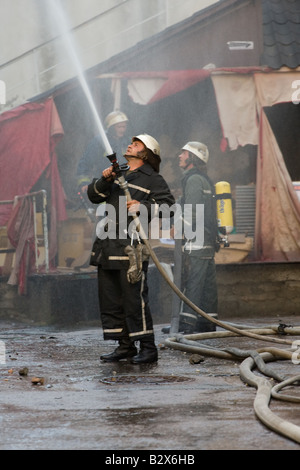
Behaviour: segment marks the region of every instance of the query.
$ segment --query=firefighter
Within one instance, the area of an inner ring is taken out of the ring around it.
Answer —
[[[148,258],[145,247],[137,233],[130,232],[129,228],[132,223],[132,214],[139,214],[146,213],[146,224],[157,214],[158,209],[163,205],[160,212],[162,216],[170,217],[170,212],[165,210],[172,206],[175,201],[165,180],[159,173],[160,161],[160,148],[158,143],[151,135],[142,134],[132,138],[132,142],[128,145],[125,155],[129,168],[124,175],[126,179],[131,196],[131,201],[124,202],[124,195],[112,167],[105,169],[99,179],[95,179],[88,185],[88,196],[91,202],[97,204],[105,202],[108,216],[98,231],[92,253],[91,264],[98,265],[98,285],[99,301],[104,340],[117,340],[119,344],[114,351],[100,356],[101,361],[113,362],[129,358],[133,364],[157,362],[157,357],[152,318],[149,306],[147,278]],[[126,229],[121,228],[119,219],[126,212]],[[116,214],[115,221],[109,218],[109,213]],[[123,211],[122,203],[126,203]],[[136,349],[139,341],[139,350]]]
[[[94,174],[101,174],[103,170],[107,167],[107,162],[106,153],[100,134],[92,139],[80,160],[77,169],[77,175],[78,191],[85,195],[89,184]],[[123,156],[128,144],[128,136],[126,135],[128,123],[128,117],[121,111],[116,110],[108,114],[105,119],[105,125],[108,139],[114,152],[115,152],[118,157],[119,164],[127,163]]]
[[[204,240],[200,244],[196,237],[188,239],[184,231],[185,236],[183,254],[183,264],[185,271],[183,277],[185,284],[185,296],[206,313],[211,314],[217,314],[218,300],[216,277],[216,270],[214,257],[219,248],[214,185],[210,180],[207,174],[207,165],[209,154],[207,146],[200,142],[189,142],[183,146],[179,155],[179,167],[183,170],[182,181],[182,196],[180,202],[182,209],[183,221],[192,225],[195,233],[196,227],[196,205],[204,205],[204,216],[200,221],[204,226]],[[187,334],[215,330],[215,324],[201,317],[189,306],[184,303],[180,314],[179,331]],[[193,208],[190,215],[189,207]]]

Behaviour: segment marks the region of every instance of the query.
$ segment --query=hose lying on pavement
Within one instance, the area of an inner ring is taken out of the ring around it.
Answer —
[[[246,329],[238,328],[232,324],[223,322],[209,315],[202,310],[186,297],[180,290],[173,282],[167,274],[163,267],[161,265],[148,240],[142,236],[141,237],[146,245],[155,264],[157,268],[162,275],[165,280],[177,295],[199,315],[203,317],[209,321],[224,329],[228,330],[240,336],[246,336],[255,339],[273,342],[275,343],[292,345],[292,341],[286,339],[280,338],[271,338],[263,337],[259,334],[257,334]],[[273,333],[276,334],[275,330]],[[140,232],[140,226],[139,229]]]
[[[296,403],[300,403],[300,397],[297,397],[289,395],[282,395],[277,392],[286,386],[300,381],[300,375],[297,376],[293,377],[292,377],[284,381],[277,385],[272,388],[271,393],[272,397],[276,398],[280,400],[292,402]]]
[[[165,340],[165,346],[187,352],[195,353],[225,359],[233,359],[231,360],[244,359],[240,366],[240,376],[243,381],[249,385],[257,389],[254,405],[254,410],[259,420],[272,430],[300,444],[300,427],[294,424],[284,420],[277,416],[270,410],[269,405],[271,397],[286,401],[299,402],[300,398],[291,396],[281,395],[277,392],[287,385],[293,384],[300,381],[300,375],[285,380],[269,368],[266,363],[280,359],[288,360],[292,360],[293,355],[292,351],[280,349],[276,347],[266,347],[255,350],[243,350],[232,347],[220,348],[204,345],[196,340],[222,338],[237,335],[224,331],[217,331],[208,333],[200,333],[189,335],[178,334]],[[251,330],[262,336],[264,335],[273,334],[276,327],[269,327]],[[263,374],[280,383],[274,387],[266,378],[255,375],[252,370],[255,366]],[[300,327],[289,327],[289,334],[296,335],[300,334]]]
[[[241,377],[250,385],[258,389],[254,403],[254,409],[257,417],[268,427],[274,431],[300,444],[300,427],[299,427],[276,416],[269,408],[272,387],[268,381],[264,378],[258,377],[251,372],[251,367],[255,364],[260,371],[280,382],[282,382],[281,378],[267,367],[263,359],[263,350],[251,351],[251,356],[244,360],[241,370]],[[172,281],[163,268],[160,263],[147,239],[142,237],[158,270],[166,281],[177,295],[199,315],[214,323],[218,326],[226,330],[224,336],[230,332],[237,336],[245,336],[254,339],[293,346],[293,340],[280,338],[268,337],[270,335],[300,334],[300,328],[286,327],[282,328],[282,325],[270,327],[263,329],[245,329],[242,327],[237,327],[232,324],[220,321],[204,312],[189,300]],[[197,335],[178,335],[165,341],[165,345],[172,348],[227,359],[231,359],[247,355],[247,351],[239,354],[236,348],[226,349],[220,350],[220,349],[196,345],[189,342],[189,338],[198,339]],[[267,348],[275,354],[269,352],[268,360],[285,359],[292,359],[292,352],[275,348]],[[209,337],[215,333],[219,334],[219,332],[201,333]],[[249,370],[245,373],[247,365]],[[247,380],[251,374],[251,380]]]
[[[274,348],[268,348],[269,352],[257,351],[250,351],[250,357],[245,358],[240,368],[241,376],[248,384],[257,388],[257,392],[254,404],[255,413],[262,422],[273,430],[299,443],[300,443],[300,428],[292,423],[286,422],[272,413],[268,407],[272,391],[272,387],[268,381],[264,378],[258,377],[250,370],[256,365],[260,371],[282,383],[282,380],[267,367],[264,361],[266,353],[268,361],[275,360],[279,358],[287,359],[287,356],[292,357],[289,351],[284,351]],[[199,315],[210,321],[220,327],[238,336],[245,336],[254,339],[267,341],[280,344],[293,345],[293,341],[288,339],[270,337],[269,339],[268,334],[287,334],[286,330],[282,331],[281,327],[273,328],[269,328],[267,333],[264,331],[239,328],[229,323],[221,322],[215,318],[207,314],[187,298],[170,278],[160,263],[150,244],[140,223],[138,216],[134,215],[133,217],[137,230],[148,250],[157,268],[165,280],[177,295]],[[214,348],[195,345],[194,342],[188,342],[191,336],[195,340],[198,335],[188,335],[184,338],[182,334],[176,337],[167,339],[165,342],[166,346],[187,351],[191,351],[226,359],[230,359],[240,357],[245,357],[249,352],[240,351],[236,348],[229,348],[221,350]],[[119,173],[118,178],[120,186],[123,190],[128,201],[132,200],[128,189],[128,185],[123,175]],[[273,355],[270,349],[273,349]]]
[[[280,382],[282,382],[281,378],[267,367],[263,359],[263,352],[266,348],[264,350],[252,351],[250,356],[244,360],[241,369],[241,377],[247,384],[256,388],[257,392],[254,404],[254,410],[259,420],[272,430],[300,444],[300,427],[284,420],[274,414],[268,406],[270,401],[272,386],[265,378],[258,377],[250,370],[255,364],[260,371]],[[280,338],[268,337],[268,335],[300,334],[300,328],[285,327],[283,330],[282,325],[270,327],[263,329],[245,329],[242,327],[237,327],[232,324],[220,321],[204,312],[189,300],[172,281],[160,264],[147,239],[143,239],[157,268],[163,277],[177,295],[199,315],[214,323],[218,326],[226,330],[224,336],[228,335],[230,331],[235,336],[245,336],[254,339],[293,346],[294,341],[286,338]],[[231,359],[247,355],[247,351],[239,354],[236,348],[220,349],[196,345],[189,342],[189,338],[198,339],[197,335],[175,335],[175,337],[166,339],[165,344],[168,347],[226,359]],[[285,359],[292,359],[292,352],[275,348],[269,348],[269,353],[268,360]],[[219,332],[212,332],[200,334],[209,337],[215,333],[219,334]],[[248,368],[247,373],[244,370]]]
[[[266,366],[263,355],[265,350],[251,351],[249,356],[243,362],[241,368],[241,377],[247,384],[256,388],[257,392],[254,404],[254,410],[259,420],[272,430],[300,444],[300,427],[292,423],[286,421],[277,416],[270,410],[269,405],[272,392],[272,386],[267,379],[258,377],[250,370],[255,364],[261,372],[277,381],[282,382],[281,378]],[[282,325],[258,329],[245,329],[242,327],[237,327],[232,324],[220,321],[204,312],[189,300],[172,281],[160,264],[147,239],[143,239],[157,268],[163,277],[177,295],[199,315],[214,323],[218,326],[226,330],[224,336],[232,335],[235,336],[245,336],[254,339],[293,346],[294,341],[286,338],[280,338],[268,337],[268,335],[273,335],[300,334],[300,328],[286,327],[282,328]],[[188,339],[201,339],[194,335],[175,335],[175,337],[166,339],[165,344],[168,347],[226,359],[235,359],[242,356],[249,355],[249,351],[240,352],[235,348],[220,349],[196,345]],[[275,348],[268,348],[268,360],[285,359],[292,359],[292,352]],[[214,333],[222,335],[222,332],[200,333],[210,338]]]
[[[265,378],[256,376],[252,371],[254,364],[253,358],[249,357],[243,361],[240,367],[241,376],[248,384],[257,388],[257,393],[254,402],[254,409],[257,416],[265,425],[274,431],[281,434],[298,443],[300,443],[300,427],[279,417],[272,412],[269,407],[269,403],[272,395],[272,385]],[[280,387],[287,382],[292,383],[300,377],[297,376],[279,384]]]

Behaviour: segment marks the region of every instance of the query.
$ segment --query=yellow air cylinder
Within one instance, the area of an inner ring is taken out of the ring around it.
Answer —
[[[217,213],[218,225],[220,233],[224,235],[227,235],[231,233],[234,227],[233,224],[232,199],[231,192],[231,188],[229,182],[221,181],[215,184],[216,199],[217,207]]]

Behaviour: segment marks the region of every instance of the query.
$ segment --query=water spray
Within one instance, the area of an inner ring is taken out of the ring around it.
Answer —
[[[76,69],[78,79],[84,92],[91,109],[98,130],[103,142],[107,154],[112,154],[113,151],[102,124],[102,122],[97,111],[91,92],[84,74],[82,66],[77,55],[73,41],[70,33],[71,29],[61,6],[58,0],[48,0],[49,9],[54,7],[55,15],[58,21],[58,25],[60,30],[61,35],[64,40],[69,54],[73,64]]]

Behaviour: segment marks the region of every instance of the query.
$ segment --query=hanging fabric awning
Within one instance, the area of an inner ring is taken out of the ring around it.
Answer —
[[[56,241],[57,237],[56,228],[59,221],[66,220],[65,197],[58,170],[55,147],[62,137],[64,133],[53,99],[50,98],[40,103],[28,103],[0,115],[0,201],[12,201],[16,195],[21,196],[29,193],[43,173],[50,182],[51,190],[51,198],[48,202],[51,216],[51,227],[49,245],[49,256],[50,260],[54,257],[57,251]],[[12,210],[12,205],[0,205],[0,227],[8,224]]]
[[[269,106],[280,103],[293,101],[295,86],[300,77],[299,72],[292,72],[288,70],[270,73],[256,73],[246,76],[235,75],[231,76],[213,76],[212,80],[214,85],[224,139],[222,144],[228,145],[231,150],[236,149],[239,145],[258,144],[258,152],[256,188],[256,208],[255,255],[257,260],[280,261],[300,261],[300,203],[293,187],[292,181],[285,164],[283,156],[263,108]]]
[[[287,71],[288,72],[271,73],[266,75],[254,74],[254,80],[257,97],[257,106],[260,113],[260,137],[257,168],[257,185],[256,198],[257,202],[256,221],[256,239],[255,252],[258,259],[278,261],[300,261],[300,203],[294,189],[292,181],[285,164],[283,156],[264,110],[264,107],[282,103],[292,102],[294,98],[295,83],[299,83],[300,73]]]
[[[133,101],[140,104],[150,104],[186,89],[202,81],[210,76],[210,72],[208,70],[201,69],[197,70],[181,70],[175,71],[155,72],[148,73],[142,72],[139,73],[135,72],[122,74],[123,78],[127,78],[128,82],[128,88],[129,94]],[[149,92],[149,84],[151,84],[150,93]]]
[[[239,146],[244,146],[248,144],[257,145],[259,141],[259,125],[257,113],[257,107],[256,92],[253,80],[253,75],[247,75],[233,74],[231,75],[212,75],[212,81],[214,86],[218,108],[223,134],[222,150],[225,150],[228,145],[231,150],[236,150]]]
[[[122,79],[126,79],[128,84],[127,86],[129,95],[135,103],[144,105],[152,103],[171,95],[175,94],[188,88],[196,84],[210,76],[210,70],[196,69],[194,70],[187,70],[139,72],[127,72],[112,74],[103,74],[97,77],[100,78],[111,78],[113,82],[112,89],[116,90],[117,88],[115,84]]]
[[[127,87],[129,95],[135,103],[144,105],[153,103],[167,97],[187,89],[206,79],[215,74],[238,73],[242,75],[254,73],[256,71],[264,71],[268,69],[260,67],[241,67],[239,68],[223,68],[176,70],[137,72],[125,72],[99,75],[98,78],[103,79],[108,78],[112,80],[112,90],[113,94],[119,94],[119,88],[116,84],[125,78],[127,81]]]
[[[100,78],[111,77],[114,83],[112,89],[117,90],[116,83],[126,78],[129,96],[135,103],[147,105],[184,90],[210,77],[213,83],[223,136],[220,146],[223,151],[236,149],[249,144],[258,146],[258,156],[256,189],[257,197],[255,251],[257,260],[287,261],[300,261],[300,204],[296,196],[290,176],[285,166],[284,159],[267,118],[263,111],[263,107],[285,102],[294,102],[295,96],[300,96],[300,92],[296,92],[295,86],[300,83],[300,70],[282,69],[276,72],[264,67],[226,68],[219,69],[152,72],[135,72],[100,76]]]
[[[256,217],[255,243],[256,256],[258,259],[271,261],[300,261],[300,204],[287,169],[281,152],[267,117],[263,109],[261,113],[260,126],[261,130],[257,166]]]

